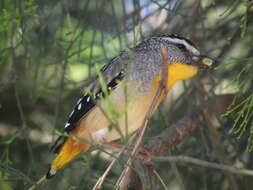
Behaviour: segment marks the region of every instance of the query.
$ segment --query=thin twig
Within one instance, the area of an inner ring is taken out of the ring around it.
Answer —
[[[153,172],[158,179],[161,183],[164,189],[167,190],[169,189],[167,188],[166,185],[159,174],[156,170],[153,170]]]
[[[23,181],[24,182],[32,184],[34,184],[36,183],[21,171],[16,169],[9,166],[3,165],[5,164],[0,163],[0,170],[1,174],[3,172],[5,172],[11,175],[11,176],[15,176],[17,180],[18,179],[19,179]]]
[[[187,156],[167,156],[165,157],[156,157],[152,158],[153,161],[158,162],[180,162],[189,163],[205,167],[210,168],[226,171],[236,174],[246,175],[253,176],[253,170],[244,169],[232,167],[227,165],[221,164],[216,163],[203,160]]]
[[[46,180],[46,176],[43,176],[42,178],[38,180],[35,184],[28,189],[28,190],[32,190],[36,189],[37,186],[41,184]]]
[[[117,154],[116,158],[113,159],[110,164],[107,168],[103,174],[97,181],[92,190],[102,189],[101,188],[103,183],[106,177],[112,168],[114,164],[115,164],[118,159],[118,158],[124,151],[124,149],[123,149]]]
[[[123,153],[125,152],[128,147],[128,144],[127,144],[125,145],[124,145],[121,151],[115,156],[111,154],[108,155],[113,156],[114,156],[114,158],[111,162],[109,166],[107,168],[103,174],[98,180],[94,186],[92,190],[102,189],[101,188],[103,183],[108,174],[112,168],[113,166],[122,154]],[[108,154],[108,152],[107,152],[102,149],[100,149],[104,152]],[[105,147],[107,146],[101,145]]]

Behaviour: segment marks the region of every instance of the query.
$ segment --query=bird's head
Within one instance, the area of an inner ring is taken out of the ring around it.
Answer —
[[[170,36],[166,36],[160,37],[160,38],[163,43],[165,43],[168,48],[168,53],[169,61],[172,63],[180,63],[195,66],[199,68],[200,69],[208,69],[214,67],[215,62],[214,61],[214,60],[206,56],[201,54],[200,52],[194,44],[194,43],[187,39],[176,35],[168,35]]]
[[[171,36],[167,36],[159,37],[162,43],[167,47],[168,51],[169,68],[168,72],[169,78],[168,84],[169,86],[173,86],[177,81],[183,80],[191,78],[197,74],[199,70],[208,69],[214,67],[215,63],[216,62],[212,59],[204,55],[202,55],[195,45],[189,40],[185,38],[173,35],[169,35]]]

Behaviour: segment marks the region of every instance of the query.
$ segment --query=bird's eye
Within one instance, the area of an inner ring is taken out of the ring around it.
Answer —
[[[197,56],[192,56],[192,60],[198,62],[199,61],[199,57]]]
[[[184,44],[176,44],[177,47],[182,50],[186,50],[186,48]]]

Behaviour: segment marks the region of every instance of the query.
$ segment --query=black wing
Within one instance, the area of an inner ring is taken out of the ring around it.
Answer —
[[[71,131],[75,126],[78,121],[89,111],[96,105],[96,101],[105,96],[105,94],[100,87],[100,90],[96,93],[94,97],[90,94],[86,94],[86,95],[81,97],[76,104],[73,110],[69,116],[68,122],[65,124],[64,131],[67,132]],[[107,84],[107,90],[108,94],[117,87],[117,85],[124,77],[124,73],[122,70],[111,82]]]
[[[100,98],[105,96],[105,93],[103,92],[101,87],[98,81],[98,79],[96,79],[92,88],[92,92],[85,95],[80,98],[77,102],[72,112],[70,113],[68,121],[65,125],[64,130],[64,132],[69,132],[74,129],[79,120],[86,115],[91,109],[95,107],[96,103]],[[112,91],[117,87],[118,83],[124,79],[125,75],[126,66],[124,66],[124,61],[123,64],[123,68],[119,62],[120,61],[122,61],[122,52],[120,56],[121,57],[116,57],[111,60],[106,66],[101,69],[101,72],[107,85],[107,88],[108,94]],[[58,153],[62,145],[65,141],[66,137],[60,136],[55,142],[51,148],[50,151],[57,153]]]

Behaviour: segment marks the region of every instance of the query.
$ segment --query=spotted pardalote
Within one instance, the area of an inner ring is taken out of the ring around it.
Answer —
[[[92,146],[105,141],[110,142],[118,139],[137,130],[141,125],[149,107],[156,93],[161,76],[161,72],[163,67],[161,52],[160,48],[162,43],[167,48],[168,52],[167,80],[166,82],[167,88],[171,88],[176,82],[194,77],[200,69],[206,69],[211,67],[214,63],[212,59],[202,55],[193,43],[185,38],[174,35],[167,35],[163,36],[152,37],[142,42],[135,47],[127,51],[123,51],[102,68],[95,79],[91,84],[88,91],[78,100],[65,125],[64,130],[68,135],[60,136],[53,145],[51,150],[58,154],[52,162],[49,170],[47,174],[47,178],[52,177],[60,169],[80,153],[87,150]],[[158,106],[165,96],[161,97],[156,106]]]

